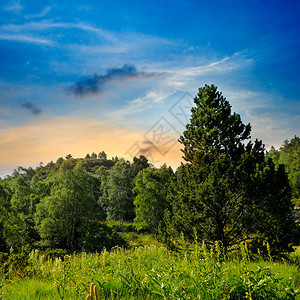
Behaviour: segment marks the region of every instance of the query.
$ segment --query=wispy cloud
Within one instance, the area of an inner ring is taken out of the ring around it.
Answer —
[[[23,6],[21,4],[19,0],[15,1],[10,1],[4,8],[4,10],[12,12],[17,14],[21,12],[23,10]]]
[[[213,61],[203,65],[192,67],[188,67],[182,68],[179,70],[174,70],[175,73],[181,76],[200,76],[210,72],[218,73],[229,72],[233,70],[235,70],[240,69],[249,65],[253,63],[253,59],[247,57],[243,54],[239,52],[235,53],[231,56],[227,56],[221,59]]]
[[[114,68],[108,69],[106,73],[102,75],[98,75],[96,74],[92,77],[82,81],[78,82],[69,88],[69,91],[75,95],[83,97],[92,94],[97,94],[103,92],[105,85],[111,82],[116,81],[122,81],[135,78],[144,79],[150,78],[160,75],[158,74],[138,71],[134,65],[126,64],[123,66],[118,68]]]
[[[43,38],[36,37],[30,36],[32,35],[20,34],[0,34],[0,40],[14,41],[19,42],[28,43],[45,45],[52,46],[53,44],[53,42],[51,40]]]
[[[104,38],[108,40],[115,41],[115,38],[113,33],[109,31],[93,26],[87,23],[81,22],[74,23],[60,22],[54,22],[51,20],[46,20],[39,22],[30,22],[22,24],[9,24],[1,26],[0,29],[10,32],[23,32],[42,31],[51,30],[56,28],[71,29],[73,28],[88,32],[91,32],[96,34],[100,37]]]
[[[89,64],[91,61],[91,70],[95,71],[93,67],[97,64],[107,66],[113,63],[116,64],[121,63],[120,58],[122,54],[122,61],[140,62],[141,61],[145,62],[150,60],[156,50],[162,52],[168,53],[168,49],[173,49],[175,41],[171,41],[167,39],[156,36],[148,35],[142,33],[126,31],[119,32],[107,30],[84,21],[74,22],[59,22],[51,19],[37,21],[31,21],[21,24],[11,23],[0,26],[0,34],[3,39],[21,42],[32,43],[46,44],[69,52],[69,56],[85,67],[89,68]],[[85,43],[79,40],[77,34],[76,30],[83,32],[89,42]],[[40,17],[45,13],[51,9],[47,6],[40,14],[30,15],[27,17]],[[66,72],[65,66],[59,71]],[[105,61],[100,62],[105,54]],[[70,69],[74,71],[74,66]],[[69,37],[65,39],[62,37]]]
[[[54,6],[55,5],[50,5],[52,6],[47,6],[44,8],[43,9],[40,13],[27,15],[25,17],[30,19],[35,18],[41,18],[48,14]]]
[[[42,109],[34,104],[30,102],[25,102],[21,104],[21,107],[26,110],[33,114],[33,115],[37,115],[36,116],[41,114],[42,113]]]

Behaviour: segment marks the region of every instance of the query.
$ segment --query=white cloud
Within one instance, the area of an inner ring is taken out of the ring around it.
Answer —
[[[19,25],[13,24],[4,25],[0,27],[3,31],[12,32],[21,32],[42,31],[49,30],[57,28],[61,28],[68,29],[76,28],[84,31],[91,32],[95,33],[96,34],[100,37],[104,38],[108,40],[115,41],[114,34],[109,31],[103,30],[86,23],[82,22],[74,23],[58,22],[54,22],[50,20],[43,20],[45,21],[37,22],[30,22]]]
[[[18,34],[0,34],[0,40],[4,40],[21,42],[28,43],[39,44],[51,46],[53,45],[53,42],[51,40],[43,38],[36,37],[30,36],[32,35]]]
[[[26,18],[41,18],[48,14],[54,6],[54,5],[50,6],[47,6],[44,8],[43,9],[40,13],[34,14],[26,15]]]
[[[15,1],[10,1],[4,8],[4,10],[12,12],[16,14],[18,14],[23,10],[23,6],[21,4],[19,0]]]

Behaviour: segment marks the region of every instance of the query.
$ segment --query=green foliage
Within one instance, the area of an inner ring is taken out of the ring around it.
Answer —
[[[101,178],[101,195],[99,201],[100,205],[106,210],[108,220],[119,220],[120,224],[121,224],[123,220],[131,220],[134,218],[133,195],[132,191],[133,185],[133,179],[130,173],[130,163],[122,159],[117,161],[115,165],[112,168],[108,174],[102,167],[98,172]]]
[[[3,254],[2,258],[6,258],[1,266],[1,272],[5,278],[6,279],[10,279],[14,277],[16,275],[21,278],[23,278],[28,275],[29,275],[28,268],[29,262],[28,262],[30,250],[31,250],[29,246],[25,246],[27,247],[22,247],[22,250],[18,253],[14,253],[12,248],[9,255],[5,256]]]
[[[245,249],[240,251],[236,257],[229,260],[221,258],[221,250],[206,247],[198,244],[194,251],[184,251],[180,253],[171,253],[163,247],[140,247],[127,250],[117,248],[110,252],[104,251],[98,254],[87,254],[65,255],[63,259],[47,260],[43,254],[38,251],[31,252],[28,258],[26,277],[22,278],[16,274],[4,283],[0,291],[0,297],[4,299],[30,299],[26,295],[45,295],[40,299],[76,299],[85,298],[90,289],[90,284],[94,283],[97,287],[99,299],[249,299],[296,299],[299,294],[299,282],[300,278],[297,267],[280,262],[264,261],[259,258],[254,262],[250,262]]]
[[[92,177],[86,171],[84,167],[80,162],[73,168],[69,161],[65,161],[57,173],[53,173],[47,178],[47,182],[50,187],[50,195],[42,199],[37,206],[35,217],[35,221],[37,229],[42,239],[42,245],[54,248],[65,248],[72,249],[76,248],[76,239],[78,231],[86,216],[96,217],[95,212],[97,212],[97,206],[92,187],[94,182]]]
[[[104,224],[102,224],[96,221],[89,221],[84,224],[81,230],[81,236],[79,242],[79,248],[87,252],[101,252],[105,248],[109,250],[114,247],[118,246],[120,247],[125,246],[125,242],[119,234],[110,227]]]
[[[97,155],[94,151],[91,155],[92,160],[93,159],[97,159]]]
[[[291,216],[291,207],[289,185],[283,168],[276,170],[272,161],[264,158],[264,148],[261,141],[246,142],[250,137],[250,124],[244,126],[239,115],[231,112],[231,106],[214,85],[206,86],[200,89],[194,100],[196,105],[192,110],[191,120],[183,134],[180,138],[180,142],[184,145],[183,154],[187,163],[180,166],[177,173],[177,180],[172,184],[168,198],[173,209],[166,216],[165,241],[172,239],[179,239],[181,231],[188,240],[193,241],[195,229],[201,240],[211,241],[220,240],[226,248],[243,240],[251,239],[255,236],[260,239],[267,239],[278,252],[289,248],[289,244],[292,240],[292,234],[294,226]]]
[[[8,251],[8,246],[6,243],[6,228],[7,221],[9,217],[9,212],[11,207],[10,200],[10,193],[5,187],[4,183],[0,181],[0,252],[3,252]]]
[[[158,229],[159,224],[163,218],[165,209],[169,208],[169,204],[166,199],[170,183],[174,178],[174,174],[171,168],[168,168],[165,164],[160,168],[155,170],[148,168],[141,171],[137,176],[135,182],[135,186],[133,191],[136,196],[134,200],[135,209],[136,215],[135,222],[138,226],[138,229],[146,229],[151,232],[156,233]]]
[[[278,151],[273,146],[267,155],[272,158],[276,166],[279,167],[280,164],[283,164],[288,174],[288,177],[292,190],[293,203],[300,205],[300,138],[296,136],[289,141],[285,140],[282,146]]]
[[[107,154],[103,151],[102,151],[98,153],[98,157],[99,159],[103,159],[106,160],[107,158]]]
[[[73,155],[69,154],[65,156],[65,159],[68,160],[72,158],[72,156]]]
[[[46,249],[46,250],[39,252],[43,255],[44,259],[49,260],[55,260],[57,258],[63,259],[69,252],[67,250],[63,249]]]
[[[32,244],[36,240],[38,240],[38,235],[35,229],[33,217],[37,203],[39,202],[42,195],[37,183],[34,170],[30,168],[27,169],[19,167],[8,180],[2,181],[2,195],[0,196],[2,204],[1,208],[2,217],[0,217],[0,224],[2,239],[6,245],[6,249],[12,247],[16,250],[19,250],[27,244]]]
[[[61,164],[64,160],[63,157],[59,157],[56,162],[57,164]]]
[[[141,154],[139,158],[135,157],[133,159],[133,163],[131,165],[131,175],[134,177],[136,177],[138,173],[142,170],[147,168],[150,167],[148,160],[145,156],[142,155]]]
[[[112,239],[116,240],[117,244],[123,244],[113,230],[105,232],[113,234],[109,242],[108,235],[105,241],[99,242],[99,238],[105,230],[100,226],[97,234],[97,226],[89,226],[96,220],[106,220],[107,206],[100,206],[97,202],[103,190],[98,188],[106,183],[106,170],[110,171],[116,162],[106,159],[106,154],[102,150],[100,158],[80,159],[67,159],[59,158],[56,164],[52,162],[45,166],[38,166],[35,170],[19,167],[12,175],[0,180],[0,251],[7,253],[11,247],[17,254],[24,246],[29,245],[34,248],[43,248],[48,247],[55,248],[59,247],[71,250],[79,250],[83,243],[87,244],[86,248],[89,252],[93,247],[99,251],[104,245],[109,248],[112,243]],[[129,189],[130,205],[126,207],[125,218],[134,218],[132,187],[133,178],[128,176],[130,184],[128,187],[125,179],[124,183],[125,191]],[[97,247],[83,241],[87,235],[90,242],[93,238],[100,243]],[[130,164],[126,162],[126,170],[124,174],[130,175]],[[105,187],[108,192],[113,185]],[[118,171],[114,176],[117,183]],[[94,238],[88,232],[93,232]]]

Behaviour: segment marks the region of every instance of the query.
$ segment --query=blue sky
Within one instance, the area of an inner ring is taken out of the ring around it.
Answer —
[[[70,153],[76,158],[92,152],[106,151],[109,157],[117,155],[130,159],[133,154],[148,154],[156,165],[166,162],[175,167],[179,164],[181,155],[178,144],[173,142],[183,130],[182,118],[173,111],[181,107],[188,110],[190,95],[194,96],[201,85],[214,83],[230,102],[234,111],[240,113],[243,121],[252,125],[252,138],[262,139],[268,149],[272,145],[279,147],[284,140],[299,134],[300,114],[299,70],[300,60],[299,53],[300,1],[72,1],[50,1],[17,0],[0,2],[0,176],[9,173],[17,166],[37,166],[41,160],[45,163]],[[163,142],[162,134],[154,143],[154,132],[163,132],[170,137]],[[154,147],[149,147],[149,139]]]

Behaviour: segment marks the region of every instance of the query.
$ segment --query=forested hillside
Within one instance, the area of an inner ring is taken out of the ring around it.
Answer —
[[[299,137],[295,136],[290,141],[286,140],[278,151],[274,147],[267,153],[261,140],[250,141],[251,125],[244,125],[239,114],[231,112],[231,106],[214,85],[200,88],[194,102],[191,119],[179,141],[182,145],[185,162],[175,172],[169,167],[164,165],[158,168],[150,165],[145,156],[135,157],[132,162],[116,157],[109,159],[104,151],[88,154],[83,158],[74,158],[69,154],[45,165],[40,164],[36,169],[19,167],[13,174],[0,180],[0,252],[21,251],[25,246],[34,249],[58,248],[81,251],[100,251],[105,247],[121,246],[125,243],[119,235],[103,223],[107,220],[117,220],[121,226],[124,221],[134,221],[136,229],[155,234],[159,240],[172,249],[180,249],[182,238],[191,244],[196,238],[210,245],[219,240],[226,249],[245,241],[255,248],[262,246],[267,240],[276,254],[292,250],[291,245],[299,243],[299,231],[292,213],[294,206],[299,204],[299,168],[300,164]]]

